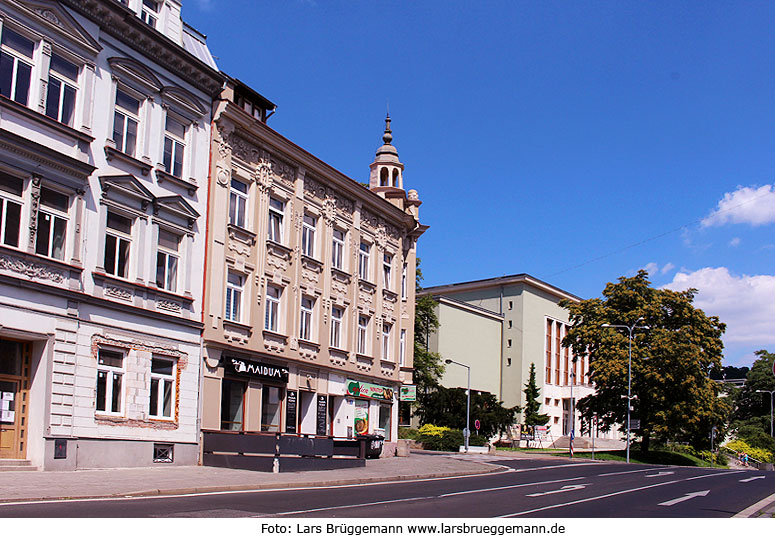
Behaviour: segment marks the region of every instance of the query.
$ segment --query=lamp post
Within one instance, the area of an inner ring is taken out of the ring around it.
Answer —
[[[631,406],[632,393],[631,392],[631,358],[632,338],[634,330],[638,329],[649,330],[650,326],[637,326],[637,323],[641,321],[643,317],[640,317],[632,326],[622,325],[618,325],[604,324],[600,327],[607,328],[611,328],[624,329],[628,330],[629,335],[628,350],[628,377],[627,400],[627,432],[626,455],[626,462],[630,463],[630,428]]]
[[[573,442],[575,435],[575,403],[573,397],[573,389],[575,382],[575,374],[576,359],[575,356],[572,360],[572,365],[570,373],[570,402],[569,406],[570,418],[570,444],[569,442],[570,457],[573,458]]]
[[[756,390],[756,393],[768,393],[770,394],[771,402],[771,423],[770,436],[773,437],[773,394],[775,394],[775,390],[769,391],[771,390]]]
[[[470,366],[460,363],[450,359],[446,359],[445,362],[447,364],[454,364],[458,365],[467,369],[467,392],[466,415],[466,428],[464,434],[464,438],[465,452],[468,453],[469,447],[470,423],[470,396],[471,392],[470,377]]]

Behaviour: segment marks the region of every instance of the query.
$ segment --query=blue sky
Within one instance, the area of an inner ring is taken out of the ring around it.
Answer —
[[[422,222],[431,227],[418,244],[426,287],[525,272],[582,297],[599,296],[606,283],[646,267],[655,286],[700,289],[695,304],[726,322],[726,364],[750,365],[755,349],[775,350],[775,74],[773,68],[775,2],[592,2],[305,0],[185,0],[183,19],[204,33],[221,69],[249,84],[279,106],[269,125],[355,180],[364,181],[381,138],[388,101],[395,145],[405,166],[404,186],[420,192]]]

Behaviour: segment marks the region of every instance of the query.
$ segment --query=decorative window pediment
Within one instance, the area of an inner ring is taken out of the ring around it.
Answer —
[[[131,175],[116,175],[112,176],[100,176],[100,183],[104,197],[110,200],[120,202],[135,201],[144,211],[154,199],[153,194],[146,188],[142,184],[138,179]]]
[[[102,46],[68,13],[56,2],[41,0],[6,0],[2,4],[8,4],[10,8],[15,8],[26,15],[54,35],[62,36],[68,41],[83,48],[94,57],[102,50]],[[0,7],[1,12],[7,10]]]
[[[206,114],[208,110],[205,105],[190,92],[178,87],[166,86],[161,91],[163,103],[171,108],[191,121],[197,120]]]
[[[154,214],[161,217],[167,217],[174,218],[175,221],[183,221],[189,229],[192,229],[196,219],[200,217],[199,213],[182,197],[180,195],[156,198],[153,203]]]
[[[147,68],[141,63],[133,59],[117,57],[112,57],[107,60],[114,74],[124,83],[148,94],[160,92],[163,86],[159,79]]]

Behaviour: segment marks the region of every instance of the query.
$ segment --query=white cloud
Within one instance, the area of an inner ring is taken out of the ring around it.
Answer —
[[[659,274],[663,275],[669,272],[676,267],[674,264],[669,262],[660,269],[659,264],[655,262],[650,262],[642,268],[647,271],[650,277]]]
[[[736,237],[731,240],[730,241],[728,245],[731,247],[737,247],[739,246],[741,241],[739,237]]]
[[[211,11],[215,6],[215,0],[196,0],[196,3],[199,9],[203,11]]]
[[[725,193],[722,199],[718,204],[716,209],[701,221],[703,227],[721,226],[728,223],[739,224],[748,224],[756,226],[775,223],[775,185],[765,185],[760,187],[738,187],[736,191]]]
[[[661,270],[662,275],[666,274],[675,268],[674,264],[670,262],[669,262],[663,266]]]
[[[705,268],[692,272],[680,272],[675,275],[672,282],[663,286],[662,288],[680,291],[690,288],[698,289],[694,304],[710,316],[716,315],[728,326],[722,340],[727,344],[745,345],[753,351],[770,346],[775,342],[775,275],[735,276],[725,267],[718,268]]]

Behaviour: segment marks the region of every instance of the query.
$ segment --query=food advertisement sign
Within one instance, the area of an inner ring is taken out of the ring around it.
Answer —
[[[354,429],[356,435],[363,435],[368,434],[369,401],[364,400],[355,400]]]
[[[393,399],[393,389],[388,387],[348,379],[346,382],[346,389],[347,395],[351,396],[368,398],[392,401]]]
[[[405,385],[400,387],[399,400],[407,402],[412,402],[416,401],[416,385]]]

